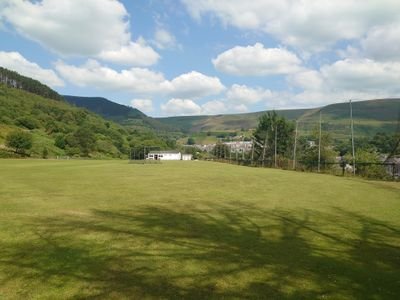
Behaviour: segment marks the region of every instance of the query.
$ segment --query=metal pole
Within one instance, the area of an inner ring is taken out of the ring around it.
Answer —
[[[296,157],[297,143],[298,127],[298,122],[296,119],[295,139],[294,147],[293,158],[293,168],[295,171],[296,167]]]
[[[275,149],[274,150],[275,168],[277,168],[277,124],[275,127],[275,140],[274,142],[275,146],[274,144],[275,148],[274,146]]]
[[[322,129],[322,125],[321,121],[322,119],[322,115],[321,117],[322,113],[320,109],[319,122],[319,141],[318,158],[318,172],[320,172],[321,155],[321,143]]]
[[[350,107],[350,111],[351,127],[351,134],[352,146],[352,150],[353,168],[353,174],[354,176],[356,171],[355,158],[355,153],[354,136],[354,126],[353,117],[352,102],[353,101],[349,100]]]
[[[267,144],[268,136],[268,132],[267,130],[264,142],[263,152],[262,161],[262,167],[266,166],[265,165],[265,155]]]
[[[254,138],[252,138],[252,150],[251,159],[251,163],[253,166],[254,158],[254,147],[255,143],[254,142]]]

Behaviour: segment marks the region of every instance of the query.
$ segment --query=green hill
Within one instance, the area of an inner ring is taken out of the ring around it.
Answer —
[[[57,101],[39,96],[22,90],[8,87],[0,83],[0,144],[2,156],[7,156],[5,140],[8,133],[18,130],[29,132],[33,138],[33,144],[30,154],[34,157],[41,156],[44,150],[48,151],[50,156],[65,156],[119,157],[127,152],[129,132],[121,126],[113,122],[105,120],[99,116],[86,110],[72,106],[64,101]]]
[[[139,110],[129,106],[122,105],[101,97],[87,97],[64,95],[64,99],[68,102],[76,106],[85,108],[102,116],[107,119],[111,120],[127,127],[135,129],[153,129],[159,131],[177,131],[177,129],[167,124],[165,124],[153,118],[149,117]]]
[[[259,117],[267,111],[263,111],[259,112],[240,114],[214,115],[208,116],[190,116],[174,117],[158,118],[156,119],[167,125],[179,128],[182,132],[203,132],[210,131],[214,132],[229,131],[239,131],[242,129],[248,130],[257,126]],[[298,109],[294,110],[281,110],[277,111],[279,115],[283,116],[288,119],[291,120],[298,118],[310,110],[306,109]]]
[[[2,67],[0,67],[0,83],[4,84],[9,87],[21,89],[23,90],[43,97],[62,101],[63,99],[58,93],[47,86],[38,81],[28,77],[23,76],[14,71],[9,70]]]
[[[358,136],[371,136],[378,132],[392,133],[397,129],[400,110],[400,99],[381,99],[365,101],[353,102],[353,112],[355,131]],[[185,132],[190,133],[212,131],[210,132],[247,130],[255,128],[258,122],[258,118],[267,111],[252,113],[209,116],[191,116],[160,118],[157,119],[167,125],[176,127]],[[339,103],[326,106],[321,108],[309,109],[277,110],[277,113],[290,120],[298,120],[301,128],[305,131],[310,130],[318,124],[320,110],[322,113],[322,121],[325,128],[334,132],[337,136],[342,132],[348,132],[350,124],[350,116],[349,103]]]

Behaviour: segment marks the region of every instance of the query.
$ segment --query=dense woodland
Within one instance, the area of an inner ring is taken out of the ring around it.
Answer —
[[[63,157],[67,156],[72,157],[113,158],[126,157],[130,147],[145,144],[156,145],[162,149],[168,148],[168,139],[160,138],[150,130],[129,129],[81,108],[75,107],[63,101],[46,98],[0,83],[0,157],[13,157],[21,155],[36,157]],[[22,131],[32,137],[32,145],[24,151],[12,147],[9,140],[7,144],[7,135]]]
[[[21,89],[28,92],[47,98],[62,101],[63,97],[58,94],[58,93],[47,86],[43,84],[38,81],[28,77],[23,76],[14,71],[9,70],[2,67],[0,67],[0,83],[4,84],[9,87]]]

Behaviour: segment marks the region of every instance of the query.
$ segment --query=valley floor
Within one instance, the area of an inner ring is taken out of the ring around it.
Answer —
[[[218,299],[225,298],[258,299],[397,299],[400,291],[400,184],[269,169],[260,169],[208,162],[175,162],[147,165],[129,164],[125,161],[0,160],[0,299],[59,299],[82,298],[119,299]]]

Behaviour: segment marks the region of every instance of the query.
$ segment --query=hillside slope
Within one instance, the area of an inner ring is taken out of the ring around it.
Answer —
[[[38,81],[28,77],[20,75],[19,73],[7,69],[0,66],[0,83],[1,83],[9,87],[21,89],[28,92],[47,98],[63,101],[63,99],[58,93],[47,86]]]
[[[128,132],[121,126],[110,121],[105,120],[99,116],[86,110],[72,106],[64,101],[58,101],[42,97],[19,89],[7,87],[6,85],[0,83],[0,146],[2,149],[2,156],[6,156],[8,151],[5,151],[5,138],[10,131],[21,130],[32,133],[33,139],[33,146],[30,152],[33,157],[41,156],[46,148],[50,156],[60,156],[67,155],[72,156],[111,157],[119,157],[126,153]]]
[[[142,128],[152,129],[160,131],[176,131],[176,129],[153,118],[149,117],[139,110],[129,106],[122,105],[101,97],[87,97],[64,95],[64,99],[68,102],[76,106],[85,108],[102,116],[107,119],[111,120],[125,126],[135,129],[144,129]]]
[[[168,125],[179,128],[182,132],[200,132],[211,131],[215,132],[222,131],[238,131],[242,129],[248,130],[257,126],[259,117],[267,112],[263,111],[259,112],[240,114],[214,115],[208,116],[188,116],[176,117],[156,118],[161,122]],[[277,113],[282,116],[290,120],[297,119],[310,110],[306,109],[296,109],[294,110],[278,110]]]
[[[353,114],[356,134],[360,135],[372,135],[379,131],[391,133],[396,130],[398,122],[400,110],[400,99],[381,99],[365,101],[353,102]],[[158,120],[167,125],[174,126],[185,132],[224,131],[236,131],[242,129],[248,130],[256,127],[258,122],[258,118],[267,111],[262,112],[226,115],[206,116],[190,116],[178,117],[158,118]],[[308,127],[307,131],[318,123],[320,110],[322,113],[323,124],[333,130],[338,131],[346,131],[350,123],[350,116],[349,103],[340,103],[325,106],[321,108],[309,109],[277,110],[277,113],[290,120],[298,120],[302,124],[303,128]]]

